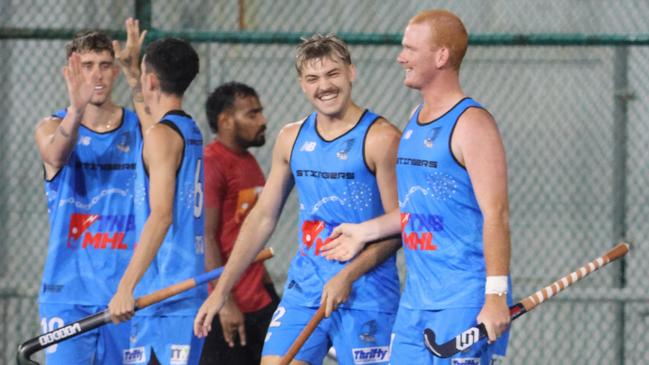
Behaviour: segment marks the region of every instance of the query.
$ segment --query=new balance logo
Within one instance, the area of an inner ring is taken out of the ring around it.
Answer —
[[[307,141],[301,146],[300,151],[309,152],[310,152],[314,151],[316,146],[316,142],[312,141]]]

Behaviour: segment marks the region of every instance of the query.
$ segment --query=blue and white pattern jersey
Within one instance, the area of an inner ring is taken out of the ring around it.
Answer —
[[[136,238],[135,231],[134,200],[135,167],[138,149],[142,142],[142,136],[137,117],[134,112],[123,108],[121,124],[117,129],[103,133],[95,132],[81,125],[78,130],[77,140],[66,163],[53,178],[45,181],[45,191],[47,198],[50,228],[48,250],[39,297],[40,303],[59,303],[93,305],[106,305],[114,293],[132,254]],[[53,113],[54,117],[63,119],[68,112],[64,109]]]
[[[483,218],[467,171],[455,158],[451,150],[451,138],[458,119],[468,108],[482,108],[478,103],[466,97],[441,117],[433,121],[422,123],[418,121],[421,105],[413,114],[401,137],[396,168],[401,219],[402,239],[408,272],[401,304],[409,309],[434,310],[458,307],[481,307],[484,301],[485,263],[483,252]]]
[[[384,213],[376,178],[364,159],[365,141],[369,128],[380,117],[366,110],[352,130],[332,140],[324,140],[317,131],[317,113],[312,113],[302,124],[291,153],[290,165],[299,197],[298,251],[290,266],[283,299],[306,306],[318,307],[323,286],[347,264],[326,260],[320,255],[320,251],[334,228],[343,222],[358,223],[376,217]],[[350,298],[342,307],[389,312],[395,312],[398,304],[399,288],[395,257],[392,256],[354,282]]]
[[[183,157],[176,175],[176,182],[173,211],[173,220],[156,255],[135,290],[136,297],[151,293],[173,284],[196,276],[204,272],[204,259],[203,172],[203,140],[200,130],[193,119],[182,111],[170,111],[158,122],[164,124],[176,131],[182,138],[184,143]],[[166,315],[194,315],[207,295],[206,284],[179,294],[151,307],[139,311],[137,315],[154,315],[159,313]],[[149,203],[149,176],[143,161],[141,147],[137,164],[137,175],[135,191],[136,225],[138,241],[151,210]]]

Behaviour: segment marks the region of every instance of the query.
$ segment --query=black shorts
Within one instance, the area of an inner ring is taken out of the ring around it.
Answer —
[[[212,328],[205,340],[201,356],[200,365],[258,365],[261,361],[261,355],[267,330],[273,314],[279,302],[279,298],[272,283],[264,285],[272,300],[270,304],[258,311],[244,314],[245,320],[246,340],[247,344],[243,347],[241,346],[237,335],[235,335],[235,346],[231,349],[224,339],[219,317],[218,315],[214,317],[212,324]]]

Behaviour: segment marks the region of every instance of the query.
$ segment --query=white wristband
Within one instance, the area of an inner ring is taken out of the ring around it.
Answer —
[[[508,276],[487,276],[486,279],[485,290],[485,294],[495,294],[502,295],[508,293]]]

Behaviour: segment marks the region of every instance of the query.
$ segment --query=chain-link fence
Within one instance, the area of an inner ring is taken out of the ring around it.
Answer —
[[[64,45],[74,29],[98,28],[120,33],[125,17],[139,15],[152,31],[149,38],[179,32],[194,42],[201,59],[201,72],[186,95],[185,109],[200,122],[206,138],[209,134],[202,106],[209,91],[222,82],[236,79],[254,86],[260,94],[269,123],[267,146],[253,150],[265,171],[269,170],[272,142],[282,125],[305,116],[311,109],[299,87],[293,65],[294,45],[300,36],[318,32],[343,34],[349,43],[359,76],[354,86],[354,98],[403,128],[409,113],[419,100],[417,93],[402,86],[402,70],[396,63],[401,30],[411,16],[425,8],[442,7],[460,14],[473,38],[461,72],[464,91],[485,105],[498,121],[508,154],[513,255],[511,268],[515,297],[526,296],[607,250],[617,241],[624,238],[636,244],[628,258],[601,271],[514,323],[506,364],[638,364],[649,358],[649,292],[643,281],[649,271],[641,262],[649,256],[645,238],[649,232],[649,172],[647,168],[649,77],[649,22],[649,1],[587,1],[567,0],[547,2],[528,0],[459,1],[297,0],[88,1],[0,0],[0,106],[2,129],[0,136],[0,252],[0,363],[13,363],[16,345],[39,332],[36,298],[46,251],[48,227],[40,161],[32,137],[36,121],[68,103],[61,68],[65,61]],[[266,264],[280,289],[284,282],[288,259],[296,251],[296,202],[291,197],[269,245],[275,248],[279,257]],[[129,92],[121,78],[112,95],[118,103],[129,105]]]

